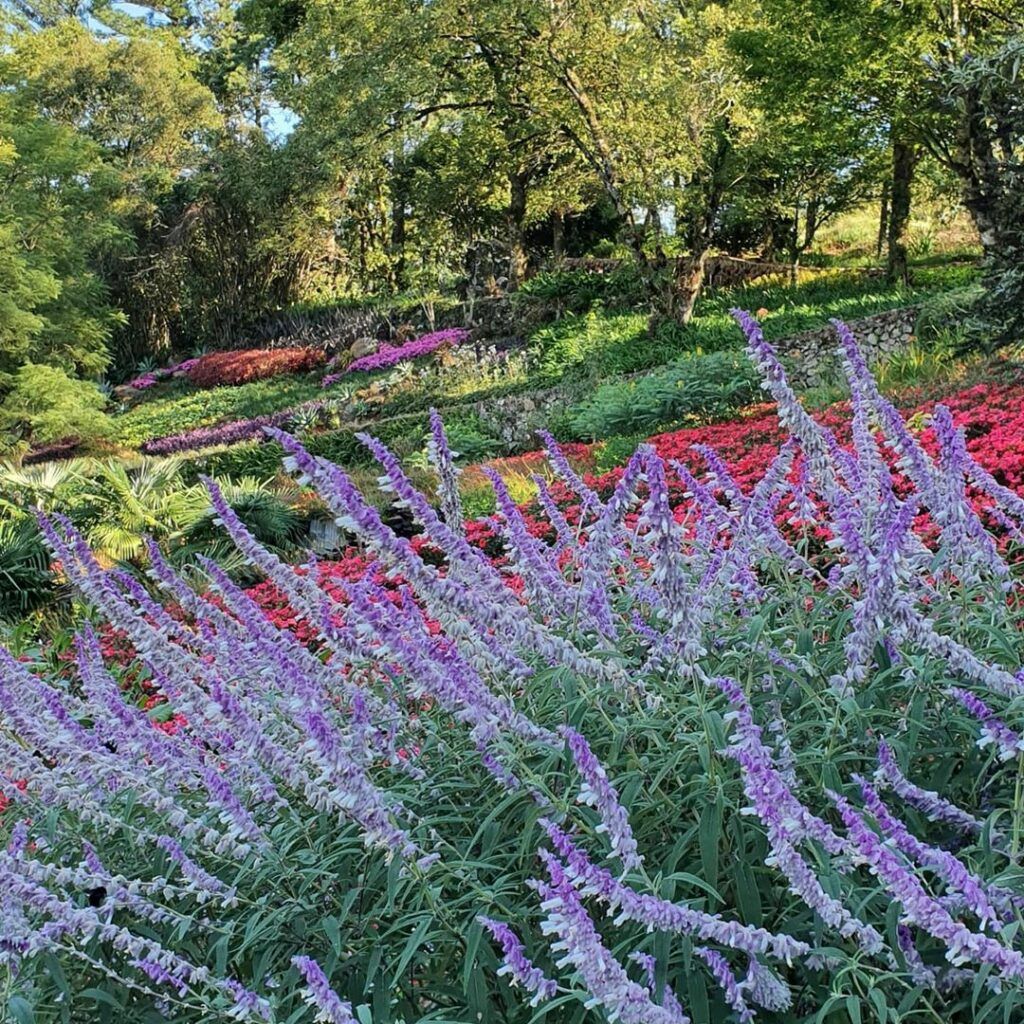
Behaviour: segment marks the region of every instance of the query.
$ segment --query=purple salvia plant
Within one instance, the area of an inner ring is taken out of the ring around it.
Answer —
[[[972,873],[958,858],[944,850],[924,843],[911,834],[906,825],[892,814],[878,793],[867,780],[854,774],[853,779],[860,787],[865,806],[874,819],[882,836],[911,861],[931,871],[945,882],[963,901],[966,909],[978,919],[982,928],[1001,926],[1005,915],[1013,915],[1015,898],[1009,890],[992,887]]]
[[[878,746],[878,767],[875,774],[876,782],[888,787],[907,804],[924,814],[929,820],[946,823],[967,834],[980,834],[985,826],[983,822],[943,798],[936,792],[919,787],[908,780],[899,767],[891,748],[883,739]]]
[[[707,965],[711,973],[722,992],[726,1003],[730,1008],[740,1024],[751,1024],[756,1016],[747,1005],[742,984],[737,982],[729,963],[721,953],[707,947],[696,947],[695,952]]]
[[[629,960],[639,965],[644,973],[645,983],[648,990],[652,997],[656,999],[656,985],[657,962],[652,955],[635,951],[629,955]],[[683,1009],[671,986],[666,983],[663,987],[660,1005],[678,1018],[680,1024],[689,1024],[690,1020]]]
[[[601,1006],[611,1021],[621,1021],[625,1024],[684,1024],[685,1020],[675,1008],[654,1004],[648,989],[630,980],[624,968],[605,946],[592,920],[582,904],[576,891],[557,858],[540,851],[551,882],[537,880],[532,883],[541,900],[541,908],[545,916],[541,925],[542,934],[552,937],[551,951],[558,956],[556,963],[560,968],[571,967],[589,994],[588,1006]]]
[[[854,861],[864,864],[879,880],[893,899],[898,900],[908,921],[930,934],[945,946],[947,959],[955,965],[973,961],[991,965],[1002,977],[1024,979],[1024,956],[994,939],[971,930],[953,918],[941,903],[929,894],[900,858],[884,845],[877,833],[868,828],[861,817],[842,796],[830,792],[856,851]]]
[[[550,821],[542,819],[542,825],[561,860],[566,874],[584,895],[592,895],[605,905],[617,924],[630,920],[645,925],[648,929],[685,934],[754,956],[764,954],[789,962],[810,952],[808,945],[787,935],[774,934],[764,929],[726,920],[719,915],[707,913],[653,896],[637,893],[616,878],[610,871],[595,864],[564,830]]]
[[[980,747],[992,744],[1001,760],[1009,760],[1019,757],[1024,751],[1024,737],[1005,724],[987,705],[984,701],[969,691],[953,686],[948,692],[978,721],[981,727]]]
[[[545,975],[526,955],[524,946],[516,933],[505,923],[486,916],[479,916],[478,921],[487,930],[502,949],[503,964],[497,972],[499,976],[508,975],[512,984],[520,986],[531,995],[529,1006],[537,1006],[540,1002],[553,998],[557,992],[557,983]]]
[[[601,819],[596,831],[606,834],[612,849],[612,854],[620,860],[627,871],[637,869],[643,863],[628,821],[628,815],[621,805],[617,791],[608,778],[604,768],[591,750],[585,738],[573,729],[564,725],[559,731],[564,738],[571,754],[573,762],[582,779],[582,784],[577,798],[580,803],[594,807]]]
[[[302,989],[302,995],[305,1003],[317,1011],[315,1020],[330,1024],[357,1024],[350,1004],[339,997],[334,991],[318,962],[307,956],[300,955],[292,958],[291,963],[301,975],[305,983]]]
[[[427,445],[428,458],[438,478],[438,489],[442,514],[445,522],[453,531],[463,532],[463,513],[459,488],[459,476],[461,471],[455,465],[456,454],[451,451],[440,414],[434,407],[430,409],[430,429]]]

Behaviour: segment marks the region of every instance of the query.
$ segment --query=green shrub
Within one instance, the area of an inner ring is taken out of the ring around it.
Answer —
[[[561,304],[564,310],[583,314],[598,302],[611,307],[625,307],[639,304],[645,299],[640,277],[632,262],[626,262],[620,267],[607,273],[601,274],[583,269],[554,269],[541,272],[525,283],[515,295],[514,301],[521,304],[525,301],[541,301]]]
[[[599,438],[614,434],[643,434],[674,424],[689,417],[720,418],[753,401],[758,393],[756,376],[744,353],[713,353],[705,356],[690,356],[677,360],[661,370],[630,381],[607,383],[599,388],[593,398],[575,410],[572,425],[576,437]]]
[[[477,415],[463,413],[456,411],[445,419],[445,429],[451,449],[457,454],[458,462],[467,463],[482,461],[496,456],[502,452],[503,446],[501,440],[488,428],[483,424]],[[423,438],[425,448],[427,437],[426,432]]]
[[[534,333],[529,343],[534,367],[532,376],[540,382],[554,381],[571,374],[596,379],[636,371],[660,364],[679,353],[678,334],[671,330],[660,331],[653,339],[648,333],[648,317],[642,313],[607,313],[601,306],[596,306],[583,316],[571,315]]]
[[[88,442],[107,437],[113,429],[112,421],[105,413],[106,398],[93,383],[71,378],[61,368],[29,363],[22,366],[15,375],[13,386],[0,407],[0,428],[8,437],[0,440],[0,449],[12,450],[28,443],[46,443],[73,437]]]

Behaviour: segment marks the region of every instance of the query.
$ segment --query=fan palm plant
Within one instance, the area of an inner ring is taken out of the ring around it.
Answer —
[[[221,489],[228,503],[262,545],[278,554],[285,556],[295,553],[306,535],[307,517],[297,506],[298,488],[274,488],[271,482],[259,480],[253,477],[244,477],[235,481],[221,482]],[[208,508],[203,515],[181,533],[181,547],[173,552],[176,561],[189,563],[195,554],[202,554],[217,562],[238,580],[247,580],[252,574],[236,548],[224,535],[223,529],[216,524],[214,511]]]
[[[49,570],[49,555],[42,538],[34,522],[27,517],[18,519],[10,518],[0,519],[0,619],[9,621],[23,616],[41,606],[52,596],[54,582]]]
[[[173,458],[165,459],[142,458],[132,464],[112,459],[92,464],[88,476],[83,476],[78,505],[72,518],[81,523],[91,546],[100,558],[112,562],[137,561],[144,553],[146,535],[160,541],[174,542],[208,512],[208,496],[200,485],[184,485],[180,475],[182,460]]]
[[[21,466],[8,462],[0,462],[0,508],[10,512],[30,513],[33,508],[45,509],[69,504],[73,492],[80,488],[83,460],[69,460],[60,462],[51,462],[35,465]]]

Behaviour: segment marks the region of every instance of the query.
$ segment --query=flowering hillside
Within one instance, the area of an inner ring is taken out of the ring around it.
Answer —
[[[704,431],[696,453],[690,432],[661,436],[604,479],[582,478],[553,442],[548,457],[559,479],[524,513],[495,472],[496,520],[465,524],[453,456],[435,416],[430,455],[439,480],[439,511],[412,486],[393,455],[368,437],[386,484],[423,530],[411,541],[388,528],[343,471],[271,427],[296,477],[312,486],[362,547],[340,564],[291,567],[260,547],[211,481],[211,499],[226,533],[268,582],[246,593],[208,562],[209,591],[197,592],[151,548],[153,589],[99,565],[68,522],[55,514],[42,523],[61,569],[113,631],[82,624],[69,665],[0,656],[0,831],[0,952],[13,1019],[151,1021],[504,1021],[713,1022],[1015,1020],[1024,1001],[1023,883],[1018,866],[1024,827],[1018,550],[1024,516],[1015,391],[992,387],[980,421],[969,392],[907,420],[880,394],[847,330],[837,323],[853,400],[815,420],[800,407],[756,321],[736,314],[777,411]]]

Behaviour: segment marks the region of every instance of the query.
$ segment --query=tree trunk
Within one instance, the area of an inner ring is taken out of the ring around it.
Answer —
[[[400,190],[396,190],[393,200],[391,235],[390,242],[393,260],[393,273],[396,290],[402,291],[406,284],[406,261],[405,254],[406,232],[406,212],[404,195],[400,195]]]
[[[819,224],[818,217],[819,204],[818,199],[814,198],[808,201],[805,217],[803,243],[800,251],[806,251],[812,246],[815,239]]]
[[[980,102],[977,86],[965,90],[963,98],[963,113],[957,126],[955,139],[957,156],[956,169],[963,188],[964,202],[978,232],[985,256],[991,259],[1001,254],[1004,246],[1002,237],[1003,227],[1000,209],[1005,177],[996,154],[996,132],[988,125],[984,105]]]
[[[876,243],[876,258],[880,259],[885,243],[888,231],[889,209],[889,191],[890,185],[888,181],[883,184],[880,206],[878,233]]]
[[[689,324],[692,318],[696,302],[701,292],[704,282],[709,248],[703,248],[688,259],[680,260],[677,267],[672,299],[672,311],[674,319],[684,325]]]
[[[513,171],[509,175],[510,191],[510,201],[508,211],[509,245],[510,259],[509,268],[508,291],[516,291],[526,278],[528,261],[525,239],[525,224],[527,208],[527,175]]]
[[[554,260],[559,261],[564,257],[565,251],[565,221],[564,214],[560,211],[555,211],[552,215],[552,243]]]
[[[917,146],[902,139],[894,139],[893,144],[893,155],[888,232],[888,251],[887,274],[889,281],[900,284],[909,284],[909,275],[907,241],[907,230],[910,219],[913,177],[919,154]]]

